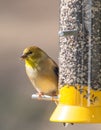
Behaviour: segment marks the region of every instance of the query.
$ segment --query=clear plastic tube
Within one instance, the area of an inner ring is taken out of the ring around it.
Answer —
[[[60,44],[59,65],[60,70],[59,77],[59,82],[60,88],[67,84],[67,85],[72,86],[79,90],[81,94],[84,90],[86,93],[85,97],[88,99],[88,106],[89,106],[91,102],[91,101],[90,97],[94,94],[90,95],[92,90],[97,91],[101,91],[101,0],[61,0],[60,9],[60,30],[59,34],[61,34],[60,37]]]

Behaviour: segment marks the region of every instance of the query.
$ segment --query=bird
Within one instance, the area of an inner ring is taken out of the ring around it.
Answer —
[[[57,64],[52,58],[48,56],[49,55],[40,48],[36,46],[31,46],[26,48],[25,48],[22,55],[21,54],[21,58],[25,61],[25,67],[27,75],[32,83],[34,87],[38,93],[39,97],[43,96],[41,95],[57,96],[58,96],[58,84],[59,72],[59,68]],[[64,123],[62,124],[66,127],[68,123]],[[54,103],[58,104],[57,102]],[[74,123],[69,123],[72,124]]]
[[[41,96],[43,95],[56,96],[58,95],[58,77],[59,69],[57,64],[51,57],[50,58],[46,52],[45,52],[40,48],[36,46],[31,46],[26,48],[25,48],[22,55],[21,54],[21,58],[25,61],[25,68],[27,75],[29,78],[32,84],[36,90],[38,95]]]

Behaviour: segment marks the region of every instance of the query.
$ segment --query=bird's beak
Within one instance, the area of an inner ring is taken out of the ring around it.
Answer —
[[[24,53],[21,57],[21,59],[26,59],[27,57],[26,53],[25,55]]]

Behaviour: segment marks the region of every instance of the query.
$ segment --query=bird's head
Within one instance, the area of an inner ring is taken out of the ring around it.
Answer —
[[[40,62],[43,58],[47,57],[47,54],[42,50],[38,47],[34,46],[30,46],[32,47],[29,47],[25,49],[24,48],[23,55],[20,57],[25,60],[26,64],[28,64],[34,66]]]

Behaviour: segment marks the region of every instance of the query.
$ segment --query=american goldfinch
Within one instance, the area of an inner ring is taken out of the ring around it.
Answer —
[[[45,94],[51,96],[56,96],[58,93],[58,66],[44,51],[38,47],[34,46],[30,46],[32,47],[29,47],[25,49],[24,48],[23,55],[22,54],[21,58],[24,59],[25,63],[26,72],[30,80],[37,91],[39,95],[41,95]]]

